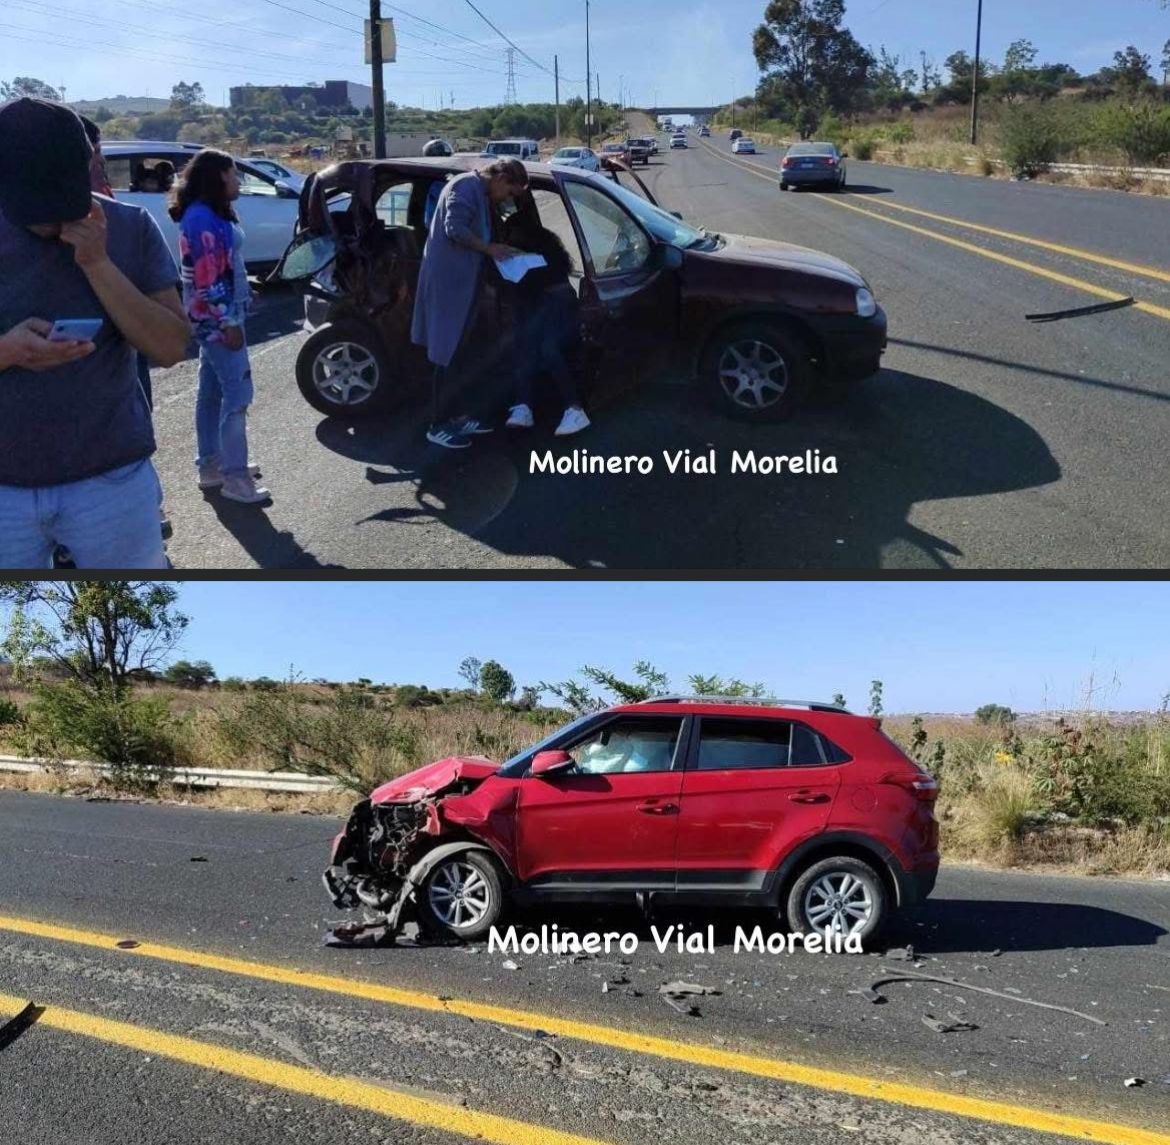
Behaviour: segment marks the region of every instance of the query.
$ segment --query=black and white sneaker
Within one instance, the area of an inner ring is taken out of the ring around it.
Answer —
[[[470,448],[472,441],[460,431],[457,423],[449,423],[428,430],[426,436],[427,441],[437,446],[448,449],[456,450]]]
[[[454,423],[452,427],[458,434],[465,436],[492,434],[494,427],[474,418],[469,417]]]

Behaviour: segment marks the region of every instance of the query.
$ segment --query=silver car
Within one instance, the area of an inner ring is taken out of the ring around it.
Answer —
[[[834,144],[825,142],[809,142],[796,144],[789,148],[782,160],[779,175],[780,189],[786,192],[790,187],[809,186],[831,187],[836,190],[845,189],[847,176],[845,160],[848,153],[838,151]]]
[[[598,157],[589,147],[563,147],[555,152],[549,161],[550,165],[575,167],[588,171],[597,172],[600,168]]]

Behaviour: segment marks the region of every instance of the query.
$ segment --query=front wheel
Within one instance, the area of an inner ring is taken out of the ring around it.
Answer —
[[[493,858],[481,851],[466,851],[452,855],[437,864],[419,887],[417,900],[420,925],[429,932],[466,941],[474,941],[486,936],[502,915],[504,906],[504,887],[499,868]]]
[[[878,933],[886,921],[889,908],[887,891],[879,874],[868,862],[849,856],[841,856],[816,862],[799,876],[789,892],[785,912],[787,925],[795,933],[829,933],[843,937],[858,936],[863,944]]]
[[[761,422],[776,422],[790,417],[802,403],[809,389],[812,367],[809,351],[801,340],[780,324],[761,319],[735,323],[716,333],[703,355],[700,367],[700,382],[710,400],[725,413],[742,420]]]
[[[326,324],[313,333],[301,349],[296,361],[296,380],[302,395],[309,404],[324,414],[357,418],[371,416],[385,409],[393,400],[394,388],[391,384],[389,362],[380,338],[372,328],[352,318],[344,318]]]

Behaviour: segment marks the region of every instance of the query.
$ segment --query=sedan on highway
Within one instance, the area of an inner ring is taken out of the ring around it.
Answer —
[[[688,143],[685,134],[679,132],[672,136],[670,145],[672,149],[688,149]]]
[[[756,147],[754,141],[750,138],[746,136],[742,136],[733,142],[731,150],[735,154],[756,154]]]
[[[556,151],[549,160],[550,165],[579,168],[583,170],[597,172],[600,168],[598,157],[592,149],[585,147],[565,147]]]
[[[782,242],[709,231],[661,208],[645,184],[621,161],[602,157],[607,175],[528,162],[529,192],[516,200],[518,218],[553,229],[570,253],[572,280],[579,297],[583,379],[589,397],[609,401],[663,372],[694,383],[717,411],[748,421],[775,421],[793,415],[813,392],[833,393],[878,371],[886,342],[886,318],[861,273],[834,256]],[[431,375],[423,353],[409,338],[415,293],[427,231],[427,205],[450,177],[487,166],[490,156],[343,162],[311,176],[302,197],[298,232],[274,278],[306,284],[305,327],[311,334],[297,353],[296,381],[306,401],[322,413],[353,419],[385,414],[397,404],[424,400]],[[517,305],[513,289],[491,272],[483,276],[471,340],[484,352],[506,356]],[[497,223],[496,238],[507,242],[511,222]]]
[[[917,904],[931,894],[938,870],[938,827],[933,812],[938,784],[880,731],[880,721],[820,702],[738,702],[727,698],[674,696],[612,707],[577,719],[500,765],[481,756],[445,758],[383,784],[356,805],[346,827],[335,839],[324,883],[336,907],[385,910],[387,928],[397,930],[410,908],[428,933],[469,941],[485,938],[508,907],[550,900],[644,903],[677,900],[772,910],[795,932],[873,939],[895,910]]]
[[[175,256],[179,259],[179,227],[168,214],[169,191],[177,175],[200,147],[193,145],[144,141],[102,141],[102,151],[111,185],[117,199],[145,207],[161,228]],[[277,264],[293,236],[297,222],[299,189],[259,168],[251,160],[235,159],[240,178],[240,196],[234,205],[246,236],[244,249],[249,273],[259,274],[268,272]]]
[[[617,160],[627,164],[631,161],[631,157],[628,145],[624,142],[615,142],[605,143],[602,148],[602,157]]]
[[[840,190],[846,187],[846,163],[847,153],[839,151],[835,144],[824,142],[811,142],[792,145],[782,159],[780,171],[780,189],[786,192],[790,187],[819,186]]]

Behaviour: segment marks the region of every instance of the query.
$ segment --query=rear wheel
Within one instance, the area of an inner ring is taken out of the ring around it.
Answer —
[[[779,185],[782,192],[787,192],[790,186],[787,182],[781,181]]]
[[[466,851],[455,854],[440,862],[429,874],[418,891],[418,912],[420,925],[431,933],[471,941],[483,938],[502,916],[504,904],[503,880],[496,862],[483,851]]]
[[[388,359],[379,337],[372,328],[352,318],[343,318],[323,326],[313,333],[301,349],[296,362],[296,379],[303,397],[316,409],[325,414],[357,418],[371,416],[386,409],[393,399],[395,388],[392,384]]]
[[[727,414],[747,421],[770,422],[784,420],[795,412],[808,392],[812,371],[810,354],[804,343],[781,324],[764,319],[735,323],[716,333],[704,353],[700,368],[700,379],[709,399]]]
[[[868,862],[851,856],[841,856],[822,860],[812,865],[797,878],[788,895],[785,912],[787,924],[794,933],[822,933],[826,931],[844,938],[857,934],[863,944],[878,933],[887,920],[889,909],[889,897],[881,876]]]

